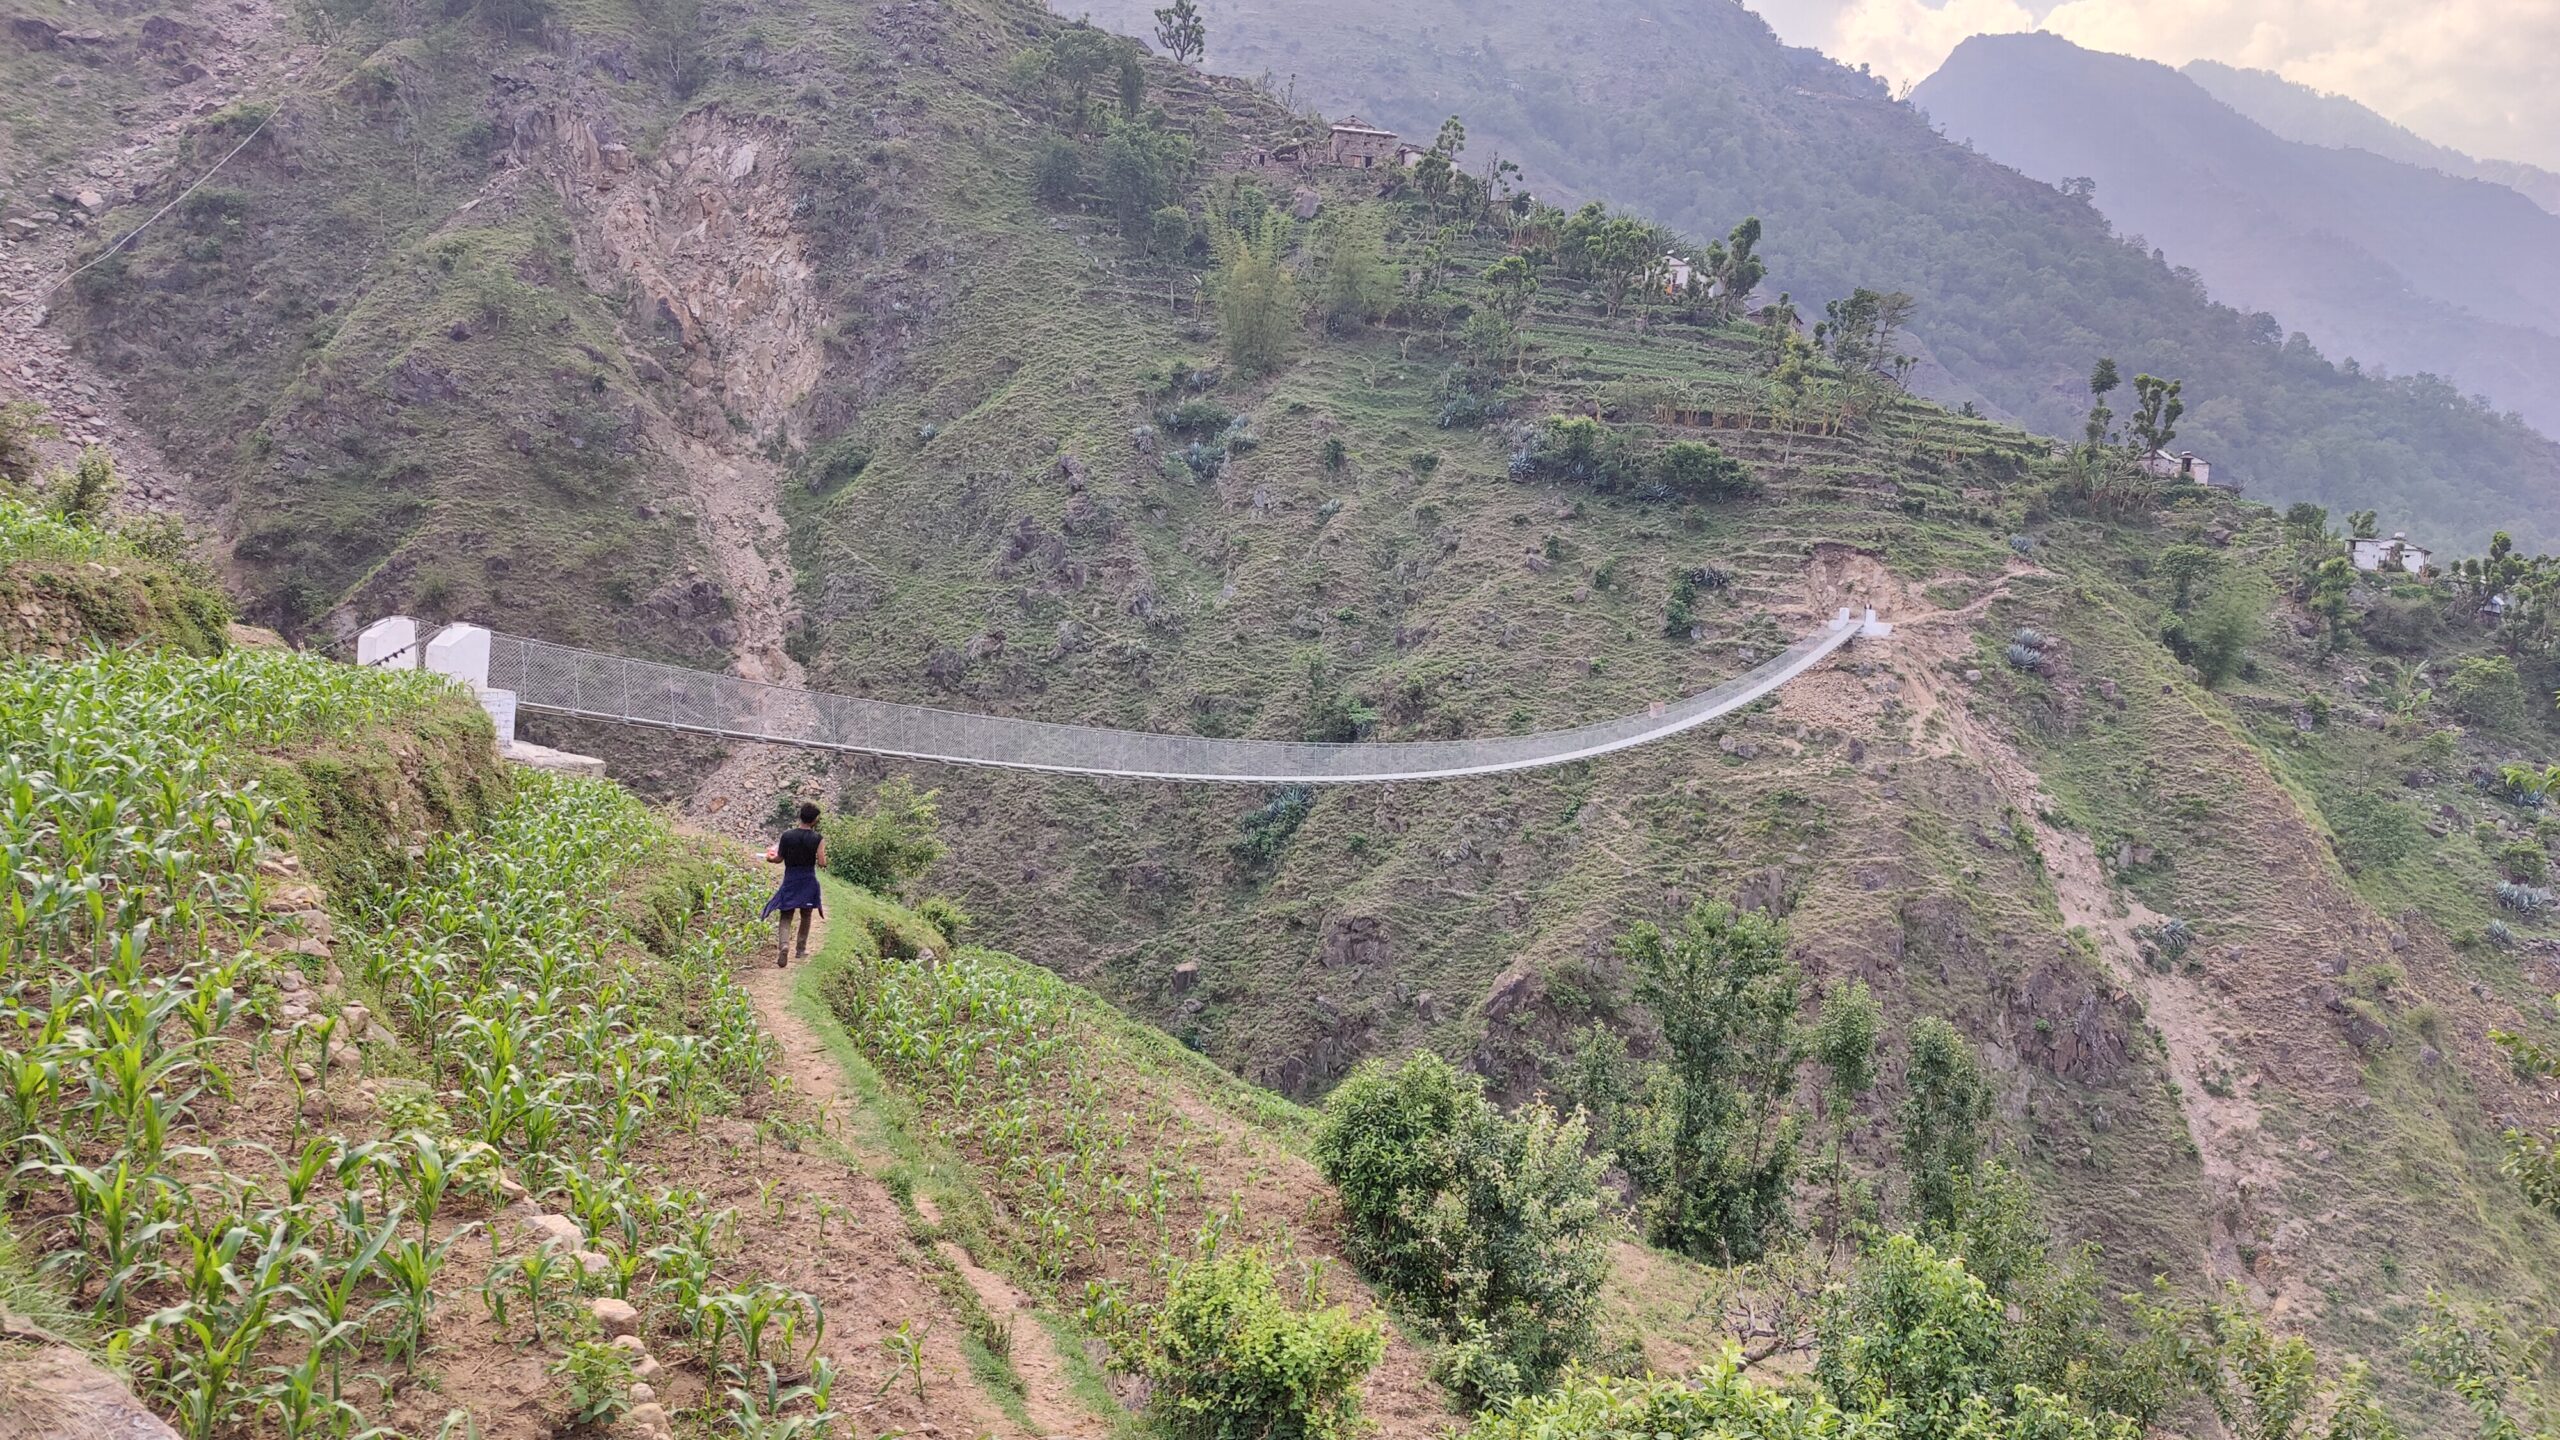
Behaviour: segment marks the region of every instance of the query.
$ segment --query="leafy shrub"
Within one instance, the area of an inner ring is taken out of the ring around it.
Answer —
[[[1241,833],[1230,845],[1230,852],[1245,865],[1260,867],[1272,864],[1311,811],[1314,795],[1311,786],[1281,787],[1265,804],[1239,821]]]
[[[2501,950],[2511,950],[2515,943],[2513,931],[2503,920],[2493,920],[2483,929],[2483,938],[2490,945]]]
[[[2548,856],[2539,844],[2527,840],[2508,843],[2500,852],[2497,863],[2511,881],[2529,885],[2542,880],[2548,872]]]
[[[2005,660],[2012,668],[2032,673],[2040,672],[2045,658],[2044,653],[2040,650],[2022,643],[2012,642],[2004,651]]]
[[[1214,436],[1227,429],[1237,418],[1231,411],[1209,399],[1195,398],[1157,410],[1156,418],[1158,426],[1169,434],[1188,439],[1196,439]]]
[[[550,1372],[566,1381],[574,1424],[612,1426],[620,1421],[630,1408],[629,1390],[634,1380],[632,1352],[592,1341],[581,1340],[571,1343],[565,1355],[550,1367]]]
[[[1084,189],[1083,158],[1080,148],[1071,137],[1052,133],[1035,148],[1032,167],[1032,185],[1035,195],[1045,203],[1064,206],[1074,202]]]
[[[1248,1250],[1231,1258],[1195,1260],[1178,1269],[1163,1300],[1119,1344],[1121,1363],[1151,1381],[1150,1406],[1168,1433],[1183,1440],[1347,1440],[1359,1432],[1358,1385],[1384,1353],[1383,1331],[1375,1319],[1354,1317],[1345,1307],[1295,1314],[1284,1305],[1271,1268],[1258,1251]]]
[[[2135,926],[2134,934],[2142,949],[2145,958],[2156,969],[2167,971],[2188,953],[2195,940],[2193,929],[2182,918],[2170,917],[2159,922]]]
[[[2470,656],[2458,662],[2443,691],[2453,712],[2469,723],[2498,729],[2514,728],[2524,720],[2527,709],[2526,695],[2514,661],[2502,656]]]
[[[872,458],[871,448],[855,436],[843,435],[810,448],[803,466],[808,489],[813,493],[827,493],[859,477],[868,466]]]
[[[1593,416],[1551,416],[1513,457],[1510,468],[1514,478],[1544,478],[1584,484],[1606,491],[1640,478],[1644,466],[1627,439]]]
[[[1443,429],[1472,429],[1509,414],[1508,402],[1502,391],[1498,376],[1471,366],[1459,365],[1450,368],[1444,375],[1440,390],[1441,409],[1436,424]]]
[[[45,408],[32,400],[0,403],[0,482],[28,483],[35,478],[38,468],[37,443],[58,437],[60,429],[44,419]]]
[[[1374,1059],[1354,1071],[1327,1101],[1313,1154],[1340,1193],[1346,1220],[1346,1247],[1362,1270],[1432,1323],[1456,1351],[1443,1376],[1471,1399],[1500,1399],[1541,1389],[1591,1342],[1593,1310],[1608,1267],[1608,1239],[1597,1186],[1607,1158],[1585,1154],[1586,1128],[1581,1118],[1562,1121],[1541,1104],[1510,1120],[1483,1096],[1481,1082],[1426,1050],[1391,1068]]]
[[[1713,444],[1685,440],[1673,442],[1653,456],[1647,468],[1648,478],[1673,498],[1697,500],[1723,499],[1745,494],[1752,488],[1748,468]]]
[[[938,835],[935,791],[918,792],[911,781],[901,775],[878,787],[870,810],[862,814],[840,813],[825,822],[824,833],[830,870],[840,878],[881,894],[893,896],[940,859],[946,850]]]
[[[1338,437],[1328,437],[1324,442],[1320,452],[1321,462],[1328,471],[1340,471],[1347,462],[1347,450],[1343,441]]]
[[[956,944],[961,934],[974,923],[973,917],[957,903],[945,897],[935,896],[925,900],[917,908],[918,915],[941,934],[946,944]]]

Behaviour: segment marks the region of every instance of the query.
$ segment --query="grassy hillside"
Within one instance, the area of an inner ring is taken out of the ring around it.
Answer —
[[[2188,379],[2187,438],[2263,498],[2404,511],[2433,540],[2477,548],[2499,527],[2547,549],[2560,452],[2548,438],[2471,406],[2463,388],[2417,378],[2353,377],[2294,333],[2303,322],[2214,306],[2180,263],[2115,235],[2095,208],[1935,135],[1921,113],[1888,97],[1882,82],[1785,45],[1744,6],[1623,3],[1569,16],[1524,0],[1401,7],[1390,14],[1313,0],[1262,8],[1207,2],[1211,64],[1232,74],[1268,75],[1300,104],[1364,116],[1425,142],[1452,112],[1468,123],[1467,169],[1484,170],[1496,155],[1528,166],[1530,189],[1572,205],[1596,197],[1647,212],[1705,244],[1746,214],[1764,219],[1771,289],[1822,302],[1861,285],[1920,297],[1913,328],[1946,378],[1931,382],[1950,405],[1970,398],[2048,434],[2076,434],[2090,356],[2111,353],[2127,368]],[[1098,22],[1137,36],[1151,32],[1152,3],[1118,0],[1091,10]]]

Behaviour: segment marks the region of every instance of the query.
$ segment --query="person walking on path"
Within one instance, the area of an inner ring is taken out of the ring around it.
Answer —
[[[762,914],[777,917],[777,968],[786,968],[793,956],[793,920],[797,916],[797,953],[805,961],[813,915],[823,915],[823,900],[817,869],[825,863],[825,844],[817,828],[821,810],[813,803],[802,803],[797,812],[799,825],[783,833],[767,855],[767,862],[784,865],[783,879]]]

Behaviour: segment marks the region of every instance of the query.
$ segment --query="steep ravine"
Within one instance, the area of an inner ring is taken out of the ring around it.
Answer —
[[[739,677],[791,688],[805,683],[802,668],[784,646],[800,612],[779,505],[785,470],[773,457],[799,444],[802,407],[822,374],[821,311],[804,237],[792,222],[788,126],[704,107],[684,116],[645,161],[567,105],[556,108],[540,162],[564,201],[585,282],[596,292],[627,297],[618,328],[627,359],[660,403],[649,424],[652,447],[680,473],[690,495]],[[802,768],[794,754],[768,745],[736,747],[692,792],[695,819],[741,836],[755,831],[773,794]]]

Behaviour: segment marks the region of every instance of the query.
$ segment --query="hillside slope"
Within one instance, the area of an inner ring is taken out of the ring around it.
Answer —
[[[2429,542],[2478,546],[2498,527],[2545,548],[2554,538],[2540,517],[2560,511],[2560,450],[2546,437],[2471,410],[2461,390],[2412,379],[2353,378],[2293,335],[2302,321],[2221,307],[2168,264],[2122,243],[2095,209],[1934,134],[1918,111],[1889,99],[1881,82],[1780,42],[1759,18],[1740,5],[1614,0],[1569,15],[1523,0],[1432,0],[1386,12],[1324,0],[1210,1],[1210,65],[1234,74],[1267,75],[1299,103],[1366,117],[1424,139],[1452,112],[1469,124],[1471,170],[1498,154],[1528,166],[1531,189],[1572,204],[1596,196],[1645,211],[1705,242],[1746,214],[1764,220],[1769,290],[1823,301],[1860,285],[1918,296],[1912,331],[1955,383],[1935,393],[1949,404],[1976,398],[2046,434],[2076,434],[2090,357],[2111,353],[2128,369],[2186,378],[2189,440],[2261,497],[2406,511]],[[1091,8],[1098,21],[1143,36],[1152,28],[1149,0],[1113,0]]]
[[[2428,140],[2345,96],[2318,91],[2269,72],[2199,58],[2180,68],[2183,73],[2230,106],[2281,137],[2304,144],[2358,150],[2451,175],[2506,185],[2547,210],[2560,215],[2560,174],[2518,161],[2479,159]]]
[[[2196,269],[2215,298],[2241,309],[2272,311],[2334,356],[2397,372],[2428,371],[2550,430],[2560,430],[2560,218],[2505,188],[2354,150],[2331,149],[2280,139],[2178,72],[2150,62],[2082,50],[2055,35],[1978,36],[1960,45],[1910,98],[1952,137],[2049,184],[2077,176],[2096,180],[2095,202],[2119,230],[2164,248],[2172,263]],[[2463,263],[2450,266],[2417,259],[2447,233],[2462,235]]]

